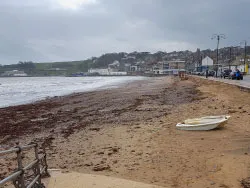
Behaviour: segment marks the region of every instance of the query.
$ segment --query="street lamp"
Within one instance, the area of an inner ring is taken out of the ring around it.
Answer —
[[[214,40],[212,39],[217,39],[217,49],[216,64],[216,70],[215,68],[216,74],[216,78],[218,74],[218,64],[219,66],[218,61],[219,49],[219,45],[220,39],[224,39],[227,37],[223,34],[213,34],[212,38],[210,39]]]
[[[238,48],[238,46],[237,46],[233,45],[235,46],[230,46],[229,51],[229,58],[228,62],[229,70],[231,70],[232,58],[233,60],[232,55],[233,57],[238,55],[233,52],[235,52],[235,48]]]
[[[247,42],[248,41],[244,40],[240,43],[241,44],[239,45],[244,44],[244,72],[245,74],[246,61],[247,47]]]

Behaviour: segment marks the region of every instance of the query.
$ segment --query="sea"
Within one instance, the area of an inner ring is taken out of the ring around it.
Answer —
[[[147,79],[146,77],[128,76],[120,76],[118,77],[10,77],[0,78],[0,108],[30,103],[45,99],[49,97],[60,96],[66,95],[74,93],[83,92],[93,91],[111,88],[116,88],[120,86],[125,83],[129,83],[134,81]]]

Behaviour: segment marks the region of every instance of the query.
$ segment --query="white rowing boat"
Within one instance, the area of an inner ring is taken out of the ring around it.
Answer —
[[[198,130],[211,130],[217,128],[223,127],[225,122],[230,118],[230,116],[224,115],[220,116],[209,116],[200,118],[190,119],[185,120],[183,123],[179,123],[176,125],[177,129],[184,130],[189,130],[193,131]]]

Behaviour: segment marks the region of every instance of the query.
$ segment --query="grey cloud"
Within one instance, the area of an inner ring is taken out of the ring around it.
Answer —
[[[217,1],[213,0],[207,1],[189,0],[191,1],[157,0],[99,0],[97,4],[90,4],[86,6],[80,7],[76,10],[63,9],[56,6],[55,1],[49,0],[37,1],[39,0],[2,0],[0,3],[0,22],[1,26],[0,35],[0,64],[4,64],[15,63],[19,60],[30,60],[38,62],[52,61],[73,60],[84,59],[93,56],[98,56],[103,53],[125,51],[155,51],[162,50],[166,51],[202,48],[215,48],[215,42],[209,39],[213,33],[223,33],[227,35],[227,39],[223,41],[221,45],[234,45],[239,43],[243,39],[250,39],[248,34],[250,17],[248,15],[248,8],[250,4],[247,0],[241,0],[230,2],[225,0]]]

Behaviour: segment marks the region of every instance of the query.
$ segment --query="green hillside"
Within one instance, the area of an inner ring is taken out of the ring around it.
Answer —
[[[24,62],[20,62],[17,64],[0,66],[0,74],[1,74],[6,71],[16,70],[20,70],[25,72],[26,73],[30,76],[57,76],[62,75],[67,76],[73,74],[71,73],[83,72],[87,72],[89,67],[91,67],[92,61],[90,60],[85,60],[83,61],[61,62],[42,63]]]

